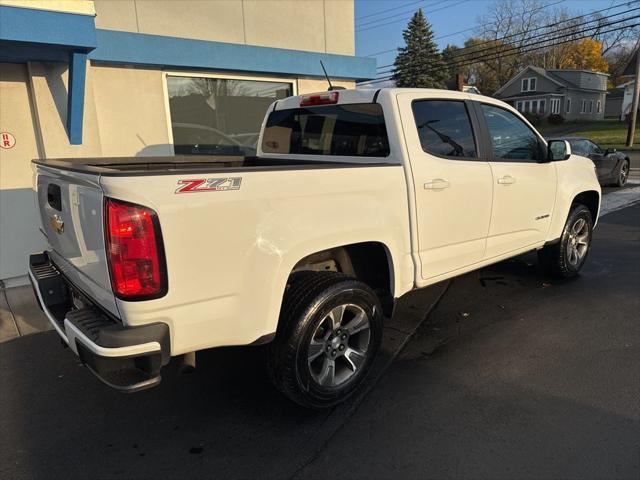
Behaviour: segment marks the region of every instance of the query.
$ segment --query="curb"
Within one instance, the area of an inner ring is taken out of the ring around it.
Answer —
[[[378,356],[369,375],[357,393],[342,404],[334,408],[320,428],[313,434],[318,440],[312,454],[289,478],[291,479],[300,478],[306,467],[312,464],[368,395],[371,390],[376,386],[388,369],[443,297],[448,289],[450,282],[445,281],[434,285],[408,293],[399,300],[392,319],[384,326],[383,340]]]
[[[632,205],[640,201],[640,186],[633,186],[635,187],[621,189],[616,191],[605,194],[602,198],[599,217],[602,217],[608,214]]]

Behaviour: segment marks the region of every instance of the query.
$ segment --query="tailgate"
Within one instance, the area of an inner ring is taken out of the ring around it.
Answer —
[[[118,314],[114,296],[111,287],[105,251],[103,228],[103,193],[99,183],[99,175],[75,172],[37,165],[36,172],[37,198],[42,228],[51,249],[51,258],[69,280],[79,289],[113,314]]]

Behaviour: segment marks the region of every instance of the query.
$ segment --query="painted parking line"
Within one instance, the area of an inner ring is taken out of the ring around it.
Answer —
[[[640,201],[640,186],[628,188],[610,193],[604,195],[601,204],[600,216],[608,214],[634,204]]]

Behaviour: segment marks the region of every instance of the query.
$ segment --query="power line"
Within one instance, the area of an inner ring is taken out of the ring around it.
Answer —
[[[490,53],[459,62],[449,61],[444,63],[449,66],[455,65],[458,67],[462,67],[485,61],[498,59],[502,56],[510,56],[518,53],[523,54],[544,48],[549,48],[561,44],[573,42],[582,39],[591,37],[594,34],[589,34],[585,33],[585,35],[572,38],[559,42],[549,43],[559,39],[576,35],[578,33],[583,33],[592,30],[617,24],[640,17],[640,15],[636,15],[631,17],[627,17],[623,19],[608,23],[586,28],[577,32],[571,32],[531,44],[524,48],[512,45],[511,48],[501,50],[497,49]],[[422,63],[414,64],[414,68],[421,66],[428,66],[433,62]],[[602,32],[598,32],[601,34],[619,30],[619,28],[609,30]],[[632,28],[640,24],[625,25],[626,28]],[[528,48],[535,45],[543,45],[534,49]],[[386,72],[378,72],[381,73],[391,73],[393,70]]]
[[[632,17],[627,17],[623,19],[609,23],[586,28],[580,31],[571,32],[548,39],[530,44],[523,51],[521,47],[513,45],[509,48],[500,50],[499,49],[487,54],[460,62],[454,61],[444,62],[448,67],[455,66],[459,68],[484,61],[493,60],[497,59],[504,55],[508,56],[517,53],[525,53],[542,48],[546,48],[557,45],[549,42],[563,38],[575,36],[576,34],[585,33],[585,36],[571,38],[557,44],[569,43],[580,39],[589,37],[593,34],[586,34],[587,31],[617,24],[633,19],[640,18],[640,14]],[[429,66],[431,62],[425,63],[417,63],[411,66],[410,70],[420,67]],[[529,47],[541,44],[543,46],[536,49],[530,49]],[[378,72],[383,74],[388,73],[392,73],[395,69],[384,72]],[[513,53],[506,53],[511,51]]]
[[[436,40],[449,37],[472,30],[476,29],[478,27],[470,27],[470,28],[449,34],[441,35],[433,38]],[[532,13],[535,13],[544,9],[557,5],[566,1],[567,0],[559,0],[553,3],[546,4],[533,10]],[[364,56],[376,56],[387,53],[397,51],[399,47],[394,48],[366,55]],[[599,12],[593,11],[591,14]]]
[[[373,16],[374,16],[390,11],[396,10],[396,8],[391,8],[383,10],[382,10],[356,18],[355,21],[359,20]],[[418,1],[411,2],[404,5],[405,7],[411,5],[413,5],[418,3],[422,3],[426,0],[416,0]]]
[[[495,60],[502,57],[507,57],[519,54],[525,54],[542,49],[576,41],[591,37],[587,34],[579,37],[569,39],[562,41],[533,48],[528,48],[524,50],[514,49],[517,50],[510,53],[502,52],[499,53],[495,56],[487,55],[481,58],[475,59],[466,63],[459,65],[461,67],[467,66],[482,61],[486,61]],[[362,82],[359,82],[359,85],[378,83],[392,79],[394,75],[388,75],[390,76]],[[619,30],[619,28],[613,28],[613,29],[602,31],[602,34],[613,32]],[[640,25],[640,23],[636,23],[631,25],[627,25],[627,27],[632,28]],[[640,15],[639,15],[631,18],[638,18]]]
[[[356,30],[362,29],[364,27],[388,20],[396,17],[405,15],[408,13],[415,13],[415,7],[401,12],[397,12],[390,16],[383,17],[379,19],[372,20],[356,26]],[[424,8],[431,8],[439,5],[450,0],[441,0]],[[427,0],[422,0],[423,2]]]
[[[622,19],[607,23],[599,24],[576,31],[572,31],[567,33],[528,44],[525,48],[536,45],[547,44],[554,46],[550,42],[561,38],[572,37],[583,32],[587,36],[581,38],[592,37],[600,33],[596,32],[587,34],[586,32],[626,22],[628,20],[632,20],[640,17],[640,15],[636,15],[631,17],[626,17]],[[472,52],[463,56],[468,58],[461,60],[453,59],[444,62],[449,66],[462,66],[471,65],[478,62],[484,56],[468,57],[474,55],[480,52]],[[488,52],[483,56],[501,54],[513,50],[520,50],[524,47],[512,43],[497,46],[492,48],[482,49]],[[384,72],[378,72],[378,74],[390,73],[394,69]],[[574,41],[578,38],[569,38],[568,41]],[[535,38],[539,38],[547,35],[540,35]],[[551,35],[558,35],[557,31]],[[640,10],[639,7],[633,10]],[[634,11],[630,9],[628,12]],[[505,49],[504,47],[511,47]]]
[[[449,37],[452,36],[469,31],[473,30],[477,27],[471,27],[466,29],[455,32],[448,34],[435,37],[433,38],[436,40]],[[363,56],[368,57],[379,56],[379,55],[392,52],[397,51],[399,47],[394,48],[386,50],[365,55]],[[567,0],[559,0],[561,1],[557,3],[560,3],[565,1]]]
[[[377,25],[370,26],[365,28],[359,29],[356,28],[356,33],[357,33],[373,29],[400,22],[408,20],[412,18],[413,14],[411,16],[403,18],[389,22]],[[456,3],[451,4],[447,4],[447,5],[425,13],[431,14],[445,9],[452,8],[463,3],[466,3],[471,0],[463,0]]]
[[[453,55],[454,58],[465,57],[471,55],[475,55],[482,52],[495,49],[496,45],[466,53],[461,53],[485,45],[497,42],[501,42],[506,39],[522,35],[522,33],[515,33],[498,38],[484,41],[477,44],[457,49]],[[578,27],[592,23],[601,21],[603,19],[608,19],[635,11],[640,9],[640,7],[619,12],[605,17],[596,18],[577,24],[572,25],[573,28]],[[578,19],[587,16],[586,14],[545,25],[537,27],[527,32],[528,33],[537,31],[542,29],[546,29]],[[534,40],[558,32],[543,32],[525,39],[528,41]],[[378,69],[388,68],[394,66],[394,64],[388,64],[376,67]],[[637,2],[630,1],[625,4],[621,4],[617,6],[627,6]],[[507,42],[503,45],[515,45],[515,43]],[[590,28],[598,28],[598,25],[596,25]]]
[[[461,54],[459,53],[467,50],[471,50],[480,46],[496,42],[501,42],[506,39],[522,35],[522,33],[520,32],[489,40],[486,40],[471,46],[459,48],[454,56],[465,56],[478,53],[495,48],[495,45],[486,49],[477,50],[473,52]],[[604,10],[597,11],[563,20],[546,25],[540,26],[526,32],[528,33],[533,32],[543,29],[546,29],[581,18],[609,9],[602,9]],[[571,26],[576,27],[599,21],[602,19],[607,19],[634,11],[640,8],[636,8],[609,15],[609,16],[597,18]],[[554,32],[544,32],[525,39],[529,41],[546,35]],[[623,6],[627,6],[638,2],[630,1],[626,3],[617,5],[616,7]],[[379,66],[378,69],[386,68],[394,64],[389,64],[387,65]]]
[[[612,5],[606,8],[598,10],[594,10],[590,12],[560,21],[550,25],[547,25],[546,27],[574,20],[580,18],[582,18],[588,15],[593,15],[623,6],[627,6],[636,2],[633,0],[632,0],[615,5]],[[434,37],[435,40],[445,38],[472,30],[478,27],[470,27],[470,28],[449,34]],[[541,10],[557,5],[566,1],[567,0],[560,0],[553,3],[546,4],[532,11],[533,14]],[[365,55],[363,55],[368,57],[381,55],[387,53],[397,51],[399,47],[394,48]],[[530,31],[535,31],[545,27],[537,27]],[[468,48],[474,48],[472,47],[464,47],[459,50],[462,50]],[[382,66],[377,68],[383,68]],[[474,46],[481,45],[478,44]]]

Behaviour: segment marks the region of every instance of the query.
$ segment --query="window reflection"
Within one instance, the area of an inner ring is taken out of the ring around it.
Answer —
[[[485,104],[482,104],[482,110],[488,126],[492,142],[493,159],[506,159],[518,161],[536,161],[539,157],[539,143],[538,138],[528,126],[514,114],[501,108]]]
[[[267,109],[272,102],[292,95],[292,84],[279,82],[236,80],[196,77],[168,76],[167,83],[175,154],[232,155],[255,156],[260,127]]]

